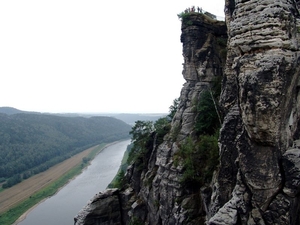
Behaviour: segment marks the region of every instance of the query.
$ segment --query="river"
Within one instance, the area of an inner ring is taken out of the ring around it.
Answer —
[[[111,145],[104,149],[92,160],[90,165],[79,175],[65,186],[55,195],[47,199],[29,212],[25,219],[17,225],[74,225],[74,217],[86,204],[90,198],[100,191],[105,190],[108,184],[112,181],[118,170],[124,153],[127,147],[130,143],[130,140],[126,140]]]

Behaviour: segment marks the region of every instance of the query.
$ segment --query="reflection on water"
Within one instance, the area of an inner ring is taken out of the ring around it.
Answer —
[[[121,162],[124,153],[127,147],[130,143],[130,140],[126,140],[112,145],[103,150],[91,163],[91,165],[78,176],[63,188],[55,195],[40,204],[27,215],[26,219],[17,224],[20,225],[63,225],[74,224],[73,219],[76,214],[84,207],[90,198],[94,196],[98,192],[104,190],[116,174]]]

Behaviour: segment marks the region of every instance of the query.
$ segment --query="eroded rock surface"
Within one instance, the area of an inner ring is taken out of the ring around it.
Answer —
[[[118,189],[107,189],[106,191],[96,194],[80,212],[76,216],[74,219],[75,224],[80,225],[88,225],[103,224],[120,225],[122,224],[121,217],[121,213],[119,205],[120,205],[118,194]]]
[[[226,0],[225,5],[226,23],[210,19],[200,14],[192,13],[183,20],[181,40],[183,44],[183,76],[186,81],[180,95],[180,103],[172,122],[170,132],[166,135],[162,144],[157,145],[154,137],[146,155],[148,160],[144,168],[138,168],[134,165],[129,166],[126,177],[129,183],[121,190],[109,190],[104,199],[102,195],[96,196],[86,208],[77,215],[77,224],[89,224],[104,217],[103,224],[128,224],[132,222],[144,224],[208,224],[213,225],[264,224],[293,225],[300,224],[300,140],[300,128],[299,55],[300,28],[298,6],[300,1],[248,0]],[[220,164],[210,183],[199,187],[182,185],[183,167],[173,159],[182,144],[190,137],[197,141],[195,126],[197,115],[195,104],[201,97],[202,92],[209,89],[217,77],[223,77],[220,105],[223,113],[222,125],[220,130],[219,145]],[[113,210],[107,204],[112,205]]]
[[[188,18],[188,22],[182,24],[182,30],[181,41],[183,45],[183,52],[184,62],[183,75],[186,81],[180,95],[180,103],[177,111],[173,119],[170,132],[165,137],[163,143],[157,146],[154,140],[149,146],[154,146],[146,153],[148,160],[146,167],[141,170],[134,165],[130,166],[127,172],[126,177],[128,181],[128,185],[125,189],[118,192],[120,203],[122,224],[128,224],[131,222],[151,224],[200,224],[204,223],[206,214],[199,188],[189,187],[184,186],[180,181],[183,173],[183,168],[179,165],[175,165],[174,160],[174,156],[179,149],[181,143],[185,142],[186,137],[195,134],[195,123],[197,112],[195,109],[195,104],[199,99],[203,91],[208,89],[213,81],[217,78],[223,77],[226,55],[226,47],[227,39],[226,26],[225,22],[213,20],[203,14],[191,13]],[[77,225],[86,223],[79,223],[79,219],[84,218],[84,214],[98,210],[93,210],[92,202],[89,206],[77,216]],[[209,189],[205,191],[210,196],[211,191]],[[104,203],[102,207],[105,208],[106,201]],[[110,214],[109,210],[106,214]]]
[[[209,224],[299,224],[299,207],[292,207],[299,204],[297,196],[299,185],[297,179],[297,150],[293,149],[293,142],[298,139],[299,103],[298,93],[299,71],[299,37],[298,10],[294,1],[229,1],[225,3],[229,38],[226,74],[226,82],[224,86],[221,101],[227,113],[221,132],[220,143],[221,157],[221,165],[213,195],[210,211],[215,212],[209,220]],[[227,155],[235,155],[235,165],[229,166],[223,159]],[[236,130],[233,142],[225,132],[230,129]],[[234,174],[230,173],[230,169],[237,174],[235,178],[236,182],[235,187],[230,190]],[[246,187],[242,194],[237,194],[237,190],[241,190],[241,186]],[[230,177],[229,181],[223,178],[229,172]],[[225,217],[231,212],[230,222]],[[232,125],[236,125],[236,129]],[[232,195],[228,195],[232,191]]]

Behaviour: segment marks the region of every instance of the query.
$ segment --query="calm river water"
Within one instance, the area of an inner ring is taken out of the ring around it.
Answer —
[[[131,140],[126,140],[114,144],[106,148],[100,153],[95,158],[87,168],[79,175],[60,190],[57,194],[46,200],[33,209],[22,222],[17,224],[19,225],[74,225],[74,217],[86,204],[90,198],[100,191],[105,190],[107,186],[112,180],[116,174],[121,163],[122,158],[125,151]]]

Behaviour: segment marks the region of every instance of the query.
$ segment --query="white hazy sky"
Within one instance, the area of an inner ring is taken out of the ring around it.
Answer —
[[[104,112],[127,113],[167,113],[174,99],[179,97],[182,86],[185,82],[182,76],[182,45],[180,41],[181,23],[176,14],[193,5],[201,7],[205,10],[219,16],[224,16],[224,0],[153,0],[149,1],[137,0],[115,0],[109,1],[97,0],[0,0],[0,106],[9,106],[24,110],[44,112]]]

